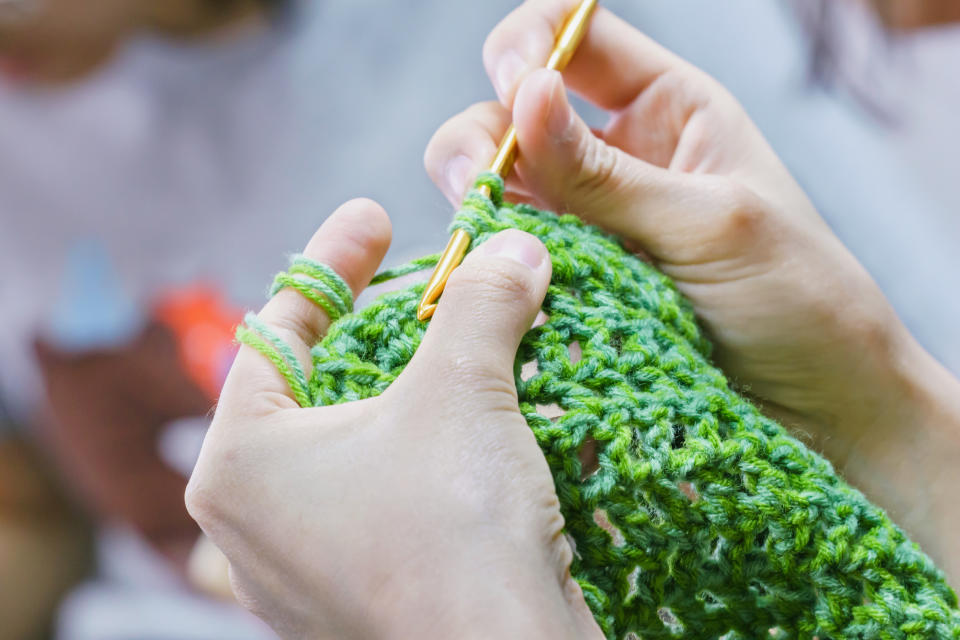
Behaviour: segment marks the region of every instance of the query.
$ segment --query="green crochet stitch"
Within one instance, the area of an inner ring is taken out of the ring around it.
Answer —
[[[515,375],[521,410],[548,460],[575,550],[572,572],[581,585],[591,610],[608,638],[850,638],[960,638],[957,599],[929,558],[879,509],[839,478],[831,466],[731,389],[722,373],[709,363],[709,347],[688,305],[668,279],[620,247],[613,238],[573,218],[502,202],[502,180],[486,174],[477,181],[492,188],[490,200],[473,190],[453,223],[479,243],[500,230],[517,227],[541,237],[553,258],[553,278],[542,309],[550,318],[525,336],[516,358]],[[421,341],[425,326],[414,317],[423,284],[384,295],[358,313],[341,317],[313,350],[313,372],[307,380],[289,349],[251,316],[237,336],[277,363],[302,405],[326,405],[377,396],[399,375]],[[316,264],[300,256],[274,287],[293,286],[337,316],[351,308],[348,288]],[[595,443],[600,468],[588,474],[577,455],[587,442]],[[435,256],[380,276],[378,281],[431,265]],[[520,365],[535,360],[537,372],[523,380]],[[543,414],[556,405],[566,413],[552,419]],[[573,343],[579,344],[580,358],[570,357]]]

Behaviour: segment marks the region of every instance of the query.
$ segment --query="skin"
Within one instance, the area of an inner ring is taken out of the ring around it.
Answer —
[[[493,31],[485,45],[484,62],[501,100],[472,106],[440,127],[424,155],[427,171],[453,202],[458,202],[471,176],[490,157],[511,116],[518,129],[519,158],[511,188],[539,206],[573,212],[618,234],[656,263],[691,301],[715,344],[715,360],[743,391],[754,397],[765,411],[799,433],[834,463],[847,479],[888,510],[939,563],[955,585],[960,584],[960,564],[954,535],[960,516],[948,489],[960,476],[953,468],[960,457],[960,384],[922,348],[907,331],[869,275],[830,230],[734,98],[712,78],[667,51],[605,10],[599,10],[583,44],[564,75],[537,69],[550,52],[552,33],[575,3],[570,0],[531,0],[520,7]],[[610,113],[604,129],[592,132],[570,108],[565,87]]]
[[[569,573],[571,555],[549,469],[518,408],[512,368],[516,347],[538,312],[551,274],[549,257],[538,239],[518,231],[507,231],[475,249],[453,276],[419,350],[398,380],[376,399],[324,408],[300,409],[274,367],[256,351],[243,346],[229,375],[185,498],[189,511],[230,561],[232,585],[239,601],[266,620],[284,638],[531,637],[602,637]],[[369,283],[389,245],[390,226],[384,210],[369,200],[347,202],[324,223],[303,253],[336,269],[357,294]],[[291,290],[284,290],[266,304],[259,317],[293,346],[303,366],[310,367],[309,349],[330,323],[323,312]]]
[[[898,30],[910,30],[924,27],[939,26],[960,21],[960,4],[952,0],[871,0],[871,5],[887,27]]]
[[[213,11],[201,0],[44,0],[40,2],[24,0],[22,11],[0,14],[0,74],[17,83],[47,85],[68,83],[86,77],[108,61],[125,40],[138,31],[153,31],[169,37],[185,38],[210,37],[244,26],[263,18],[261,5],[254,0],[237,0],[226,12]]]
[[[505,19],[488,38],[483,57],[501,101],[475,105],[440,128],[425,154],[428,172],[455,204],[473,175],[488,160],[511,115],[518,128],[520,155],[511,187],[515,196],[545,207],[576,213],[621,235],[678,282],[714,339],[718,363],[769,412],[801,432],[851,480],[892,513],[957,582],[955,531],[960,522],[948,488],[960,482],[960,384],[916,344],[864,269],[837,240],[734,99],[717,83],[601,8],[566,74],[532,70],[541,65],[573,0],[530,0]],[[530,236],[513,230],[474,250],[454,273],[418,352],[397,382],[377,399],[318,409],[299,409],[274,367],[249,347],[240,350],[187,492],[187,508],[229,560],[237,597],[286,637],[600,637],[578,590],[569,578],[570,553],[547,467],[518,411],[511,369],[516,347],[540,306],[551,269],[542,245]],[[352,201],[335,213],[314,236],[305,253],[334,267],[357,293],[369,282],[389,243],[389,226],[381,209],[369,201]],[[329,324],[323,313],[292,291],[283,291],[264,308],[260,317],[293,345],[304,367],[310,364],[308,350]],[[594,133],[574,113],[565,99],[567,86],[611,114],[606,128]]]

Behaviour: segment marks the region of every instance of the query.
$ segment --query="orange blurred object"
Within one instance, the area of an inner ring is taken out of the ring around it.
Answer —
[[[217,398],[237,349],[234,339],[235,330],[242,318],[243,312],[227,303],[221,293],[214,287],[200,283],[181,289],[169,290],[158,297],[153,310],[153,317],[172,332],[176,339],[181,364],[188,377],[213,400]]]

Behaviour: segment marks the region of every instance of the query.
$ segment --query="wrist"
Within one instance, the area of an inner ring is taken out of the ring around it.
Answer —
[[[851,472],[859,468],[865,460],[872,459],[880,447],[897,444],[910,430],[909,425],[917,406],[924,403],[923,392],[934,361],[922,348],[884,300],[882,305],[873,305],[864,313],[845,313],[829,344],[815,389],[816,397],[807,410],[793,417],[795,425],[808,430],[814,438],[814,446],[826,456],[838,470],[852,480]]]
[[[884,460],[888,471],[900,470],[905,471],[926,461],[933,462],[960,440],[960,383],[904,330],[906,336],[877,369],[877,375],[870,381],[874,386],[871,395],[872,407],[854,406],[847,415],[850,422],[841,426],[852,427],[857,436],[840,466],[848,474],[861,475],[866,472],[876,473],[879,469],[869,468]],[[902,473],[896,473],[893,479],[906,481]]]
[[[870,421],[856,426],[858,434],[838,470],[848,481],[866,494],[871,501],[885,509],[947,574],[954,587],[960,583],[960,542],[954,540],[956,531],[960,529],[960,514],[955,497],[960,477],[960,382],[917,343],[904,329],[904,337],[882,371],[877,390],[878,401],[875,410],[862,413],[871,416]]]

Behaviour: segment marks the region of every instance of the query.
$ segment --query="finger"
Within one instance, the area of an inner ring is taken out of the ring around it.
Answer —
[[[605,142],[576,115],[568,101],[561,76],[556,72],[540,69],[526,76],[518,92],[512,115],[518,131],[519,154],[511,184],[520,186],[525,196],[521,199],[539,207],[573,213],[614,233],[662,263],[698,262],[708,250],[716,249],[712,235],[723,229],[724,211],[736,215],[735,199],[716,178],[664,170]],[[456,189],[445,182],[451,163],[467,157],[472,166],[482,166],[509,124],[502,107],[496,103],[481,103],[448,120],[435,134],[425,154],[425,164],[434,181],[445,191]],[[452,201],[458,202],[462,195],[459,191]]]
[[[303,252],[306,257],[329,266],[346,282],[355,297],[369,284],[389,247],[391,236],[391,226],[387,215],[380,205],[370,200],[357,199],[345,203],[328,218],[314,235]],[[259,322],[289,345],[303,372],[309,377],[310,365],[310,349],[325,333],[330,323],[329,315],[294,289],[286,288],[277,293],[258,314]],[[293,390],[274,364],[252,347],[243,345],[229,374],[221,396],[220,409],[234,402],[269,401],[260,405],[265,410],[298,406]]]
[[[514,393],[513,364],[521,338],[531,326],[543,301],[551,274],[551,263],[545,247],[536,237],[518,230],[508,230],[498,234],[472,251],[451,276],[421,345],[404,374],[410,379],[435,381],[429,388],[449,397],[449,387],[470,380],[471,392],[483,392],[482,385],[492,385],[494,389]]]
[[[568,86],[589,101],[607,110],[618,110],[628,105],[660,76],[668,71],[684,73],[697,73],[695,68],[647,37],[623,20],[601,7],[596,10],[583,40],[564,73]],[[535,69],[543,67],[548,58],[558,31],[579,0],[528,0],[505,18],[489,35],[483,50],[484,65],[502,103],[510,106],[520,81]]]
[[[691,251],[699,251],[713,220],[712,212],[723,203],[711,200],[711,178],[665,170],[638,159],[597,137],[569,105],[560,73],[539,69],[525,79],[518,92],[513,111],[518,137],[519,152],[516,170],[529,190],[556,211],[574,213],[640,246],[658,260],[669,262],[686,262]]]
[[[490,101],[475,104],[451,118],[440,127],[428,143],[424,156],[424,165],[428,175],[454,206],[460,205],[469,186],[482,168],[494,157],[499,139],[510,124],[511,113],[499,103]]]
[[[424,156],[425,169],[435,184],[455,207],[460,206],[467,191],[472,185],[478,173],[487,166],[495,155],[497,147],[511,120],[511,113],[498,103],[492,101],[475,104],[445,122],[433,136],[427,146]],[[542,207],[543,203],[527,190],[512,172],[507,178],[504,199],[513,203],[524,203]]]

